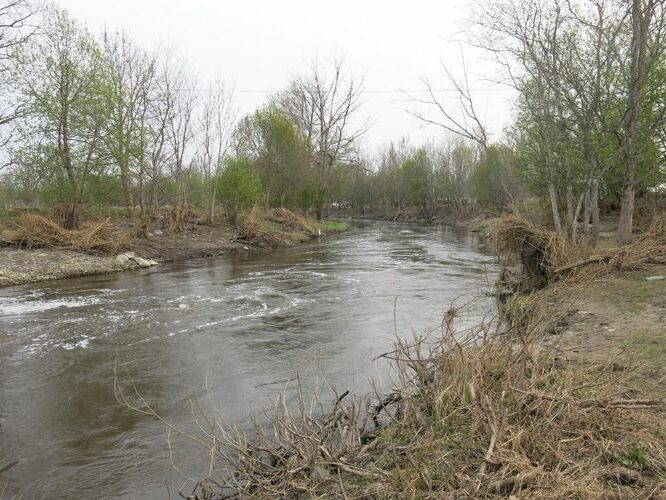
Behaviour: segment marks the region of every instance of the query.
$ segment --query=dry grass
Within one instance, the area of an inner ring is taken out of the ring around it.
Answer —
[[[569,278],[576,276],[584,280],[609,272],[641,269],[653,264],[666,264],[666,215],[656,216],[650,227],[633,242],[624,246],[597,250],[587,245],[573,243],[564,236],[515,215],[500,218],[497,224],[497,236],[498,248],[501,254],[518,258],[522,265],[523,274],[527,277],[537,280],[541,285],[564,276]]]
[[[98,252],[108,254],[115,254],[128,248],[130,243],[130,236],[112,226],[108,220],[88,224],[88,226],[78,230],[68,230],[44,216],[29,213],[23,214],[14,229],[5,233],[5,240],[9,243],[28,248],[63,249],[88,252]]]
[[[317,233],[312,221],[287,209],[279,208],[266,211],[255,206],[253,209],[239,216],[238,231],[242,240],[264,248],[274,248],[280,246],[288,246],[314,237]]]
[[[609,252],[608,256],[609,267],[620,270],[634,270],[643,268],[651,264],[662,264],[666,263],[666,215],[661,215],[654,218],[649,228],[633,242],[625,246]]]
[[[513,215],[507,215],[497,220],[497,244],[500,254],[505,255],[513,254],[519,256],[525,270],[529,275],[547,277],[556,269],[572,264],[590,256],[592,249],[585,245],[573,243],[563,235],[556,233],[519,216]]]
[[[638,391],[618,390],[624,374],[611,359],[602,365],[584,365],[543,348],[539,338],[525,331],[500,331],[498,323],[487,323],[467,332],[454,332],[455,310],[447,312],[438,338],[416,338],[412,343],[398,342],[394,351],[383,355],[392,361],[396,373],[394,389],[368,403],[336,393],[327,411],[317,395],[306,396],[296,380],[300,403],[294,408],[286,404],[286,396],[279,399],[267,424],[257,425],[252,435],[229,428],[219,419],[201,421],[202,436],[188,436],[207,447],[210,458],[209,479],[195,484],[190,498],[230,498],[236,496],[258,498],[497,498],[511,495],[552,498],[656,498],[666,493],[666,420],[663,400],[644,399]],[[119,399],[130,407],[161,418],[141,398],[133,401],[119,388]]]
[[[519,346],[503,337],[490,336],[491,325],[479,328],[462,346],[448,330],[440,340],[430,345],[422,338],[410,345],[401,342],[389,356],[396,364],[398,379],[396,390],[363,412],[355,402],[343,406],[338,400],[333,411],[323,419],[302,406],[293,416],[282,405],[268,430],[259,430],[257,442],[229,439],[230,457],[247,482],[242,485],[242,493],[250,496],[310,497],[327,494],[341,497],[392,498],[401,495],[413,498],[485,498],[521,493],[528,496],[571,497],[633,497],[664,488],[666,468],[666,433],[662,401],[649,401],[614,393],[616,375],[605,367],[581,367],[543,351],[527,339]]]

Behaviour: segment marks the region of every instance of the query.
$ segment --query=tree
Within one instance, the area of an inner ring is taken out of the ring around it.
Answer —
[[[431,183],[432,167],[430,159],[425,148],[419,148],[413,152],[401,165],[401,170],[403,193],[402,199],[409,206],[420,206],[422,211],[426,212],[431,201],[430,188]]]
[[[292,81],[287,91],[276,99],[276,103],[292,120],[311,149],[311,161],[317,172],[317,189],[320,195],[316,208],[316,217],[321,219],[324,200],[330,187],[332,169],[336,162],[354,163],[356,159],[356,143],[368,129],[367,124],[355,128],[353,121],[362,103],[361,98],[362,82],[347,73],[341,60],[335,60],[329,73],[315,62],[312,66],[308,74],[297,78]]]
[[[477,43],[493,54],[504,69],[506,81],[519,92],[519,112],[514,131],[534,178],[541,177],[540,183],[546,182],[555,228],[562,230],[558,198],[565,196],[567,229],[572,239],[576,239],[580,216],[592,243],[596,243],[599,229],[599,198],[601,189],[615,185],[616,165],[625,158],[634,157],[633,161],[626,160],[625,193],[623,204],[632,206],[638,150],[649,147],[653,140],[644,133],[637,147],[640,104],[640,96],[631,88],[644,86],[648,68],[628,70],[627,64],[640,50],[637,33],[645,28],[627,25],[628,12],[623,3],[612,0],[586,0],[574,3],[567,0],[531,0],[520,2],[513,0],[499,0],[491,2],[477,2],[476,26],[481,30]],[[656,16],[659,20],[650,24],[654,34],[648,45],[653,49],[652,57],[662,52],[663,16]],[[659,0],[646,0],[645,7],[654,10]],[[631,32],[636,50],[631,49],[626,35]],[[634,98],[623,97],[633,93]]]
[[[80,207],[90,177],[104,169],[107,163],[102,146],[102,133],[107,114],[104,99],[102,61],[99,48],[87,30],[69,17],[65,11],[52,6],[47,9],[47,18],[42,35],[33,37],[17,54],[14,74],[21,91],[26,100],[25,115],[19,129],[22,145],[13,151],[23,167],[36,169],[39,176],[52,186],[65,204],[62,216],[65,228],[78,228]]]
[[[178,215],[174,219],[176,231],[182,230],[182,225],[188,212],[187,195],[187,177],[191,169],[193,155],[192,148],[194,136],[196,98],[194,79],[188,75],[183,64],[173,60],[167,60],[162,75],[163,95],[163,101],[158,104],[161,108],[160,112],[165,126],[164,134],[169,151],[171,173],[178,186],[178,192],[173,213]]]
[[[479,203],[499,207],[503,207],[512,202],[519,192],[519,186],[515,179],[514,170],[515,163],[513,151],[506,146],[494,144],[487,149],[486,153],[474,167],[470,180],[472,193]]]
[[[643,107],[646,83],[650,75],[660,62],[666,48],[666,3],[662,0],[631,0],[630,14],[631,24],[631,41],[628,60],[627,105],[622,122],[621,141],[625,159],[625,166],[620,219],[617,235],[619,241],[626,242],[630,240],[633,227],[633,217],[635,201],[636,173],[640,156],[640,113]]]
[[[27,0],[7,0],[0,5],[0,91],[4,97],[0,106],[0,159],[0,169],[9,166],[12,159],[6,155],[6,149],[10,144],[12,137],[11,123],[19,117],[24,105],[22,95],[16,92],[14,77],[16,67],[14,57],[15,53],[35,34],[35,28],[30,24],[35,17],[35,12]]]
[[[247,158],[260,177],[263,185],[268,206],[282,206],[297,207],[303,205],[303,192],[311,189],[314,180],[313,169],[310,163],[309,148],[292,121],[282,110],[273,105],[268,105],[243,118],[238,125],[234,133],[234,146],[237,156]]]
[[[213,225],[216,205],[218,184],[215,178],[222,167],[228,152],[234,117],[232,106],[232,94],[226,84],[219,77],[212,86],[203,101],[200,113],[198,133],[199,143],[198,159],[203,176],[205,193],[205,199],[207,211],[207,222]]]
[[[106,89],[105,97],[108,114],[103,136],[105,145],[118,170],[126,201],[127,209],[131,215],[134,211],[133,178],[135,173],[131,169],[138,170],[137,177],[142,178],[146,165],[147,148],[145,132],[150,108],[151,91],[156,79],[156,58],[142,50],[131,40],[126,32],[109,33],[105,31],[102,37],[102,47],[105,67]]]

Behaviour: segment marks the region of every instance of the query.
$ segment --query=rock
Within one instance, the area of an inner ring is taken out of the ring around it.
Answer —
[[[665,279],[666,279],[666,276],[663,276],[657,275],[655,276],[651,276],[644,279],[647,281],[661,281]]]
[[[140,257],[134,257],[132,260],[141,268],[146,268],[151,267],[151,263],[147,260]]]
[[[130,258],[125,254],[121,254],[117,256],[116,255],[116,260],[120,265],[125,266],[129,265],[130,261]]]
[[[132,263],[136,265],[141,268],[148,268],[154,266],[158,264],[155,260],[150,259],[146,259],[139,257],[133,252],[127,252],[117,256],[115,260],[123,266],[128,267]]]

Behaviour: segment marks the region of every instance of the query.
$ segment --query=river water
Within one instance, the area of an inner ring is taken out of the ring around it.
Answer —
[[[476,236],[447,227],[366,222],[355,224],[347,233],[309,244],[265,254],[247,254],[161,266],[146,270],[0,289],[0,468],[16,460],[17,464],[0,475],[0,497],[49,498],[160,498],[175,497],[183,481],[172,462],[186,475],[199,478],[205,470],[206,453],[187,441],[175,440],[171,458],[163,424],[121,406],[114,397],[114,365],[121,384],[132,385],[163,417],[188,430],[194,426],[188,403],[194,397],[206,411],[221,414],[229,422],[242,427],[269,407],[297,371],[306,389],[318,384],[364,394],[370,377],[385,378],[387,366],[371,359],[390,349],[395,333],[404,337],[439,326],[444,311],[454,300],[459,304],[488,290],[496,275],[496,262]],[[473,324],[492,312],[492,300],[475,301],[461,322]]]

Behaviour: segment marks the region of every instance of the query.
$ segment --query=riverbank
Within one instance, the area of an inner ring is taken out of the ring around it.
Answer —
[[[382,356],[393,361],[396,375],[394,390],[368,402],[352,400],[347,392],[336,393],[330,412],[322,414],[302,408],[294,413],[279,405],[270,426],[258,429],[256,441],[248,443],[244,436],[231,434],[214,449],[239,472],[241,492],[260,497],[270,495],[293,497],[331,496],[365,498],[389,498],[400,495],[415,498],[500,498],[512,495],[593,498],[662,498],[666,493],[666,219],[657,219],[651,228],[625,248],[601,250],[597,255],[580,254],[547,230],[514,218],[503,222],[500,246],[505,252],[510,239],[523,260],[525,278],[505,304],[506,319],[490,321],[464,332],[455,327],[464,310],[450,309],[443,317],[441,331],[428,338],[398,343],[395,350]],[[201,492],[214,490],[205,482],[197,485]]]
[[[39,216],[24,216],[0,229],[0,282],[0,287],[50,280],[123,271],[148,267],[164,262],[175,262],[199,258],[220,256],[235,252],[266,251],[279,247],[297,244],[347,230],[347,224],[336,221],[314,221],[281,209],[268,212],[250,213],[236,228],[222,222],[211,226],[190,222],[179,232],[170,231],[158,225],[137,230],[135,220],[125,217],[89,218],[80,232],[68,232],[58,228]]]

